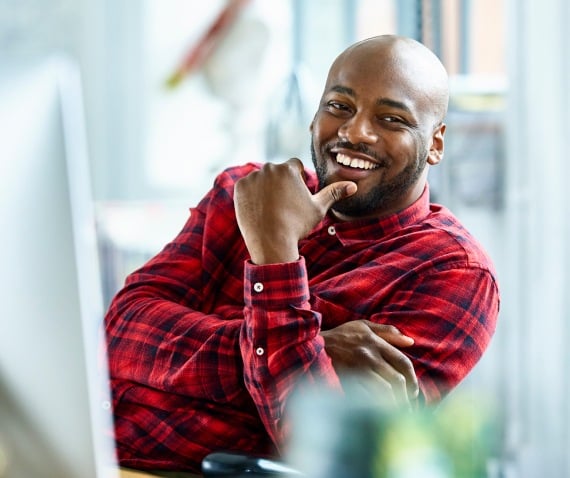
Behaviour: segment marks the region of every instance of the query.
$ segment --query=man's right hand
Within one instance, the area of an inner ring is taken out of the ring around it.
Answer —
[[[391,404],[415,407],[419,393],[419,386],[412,362],[399,348],[408,347],[414,344],[413,339],[404,335],[394,326],[378,324],[367,320],[355,320],[343,324],[333,329],[320,332],[325,341],[325,349],[332,361],[334,367],[341,378],[346,377],[365,378],[361,383],[376,394],[380,393],[382,401]]]
[[[283,164],[266,163],[260,170],[251,173],[236,182],[234,200],[237,222],[253,262],[257,264],[264,264],[296,261],[299,257],[298,242],[309,234],[312,229],[323,219],[329,209],[334,203],[355,193],[357,188],[355,182],[343,181],[330,184],[313,195],[305,183],[303,163],[298,159],[291,159]]]

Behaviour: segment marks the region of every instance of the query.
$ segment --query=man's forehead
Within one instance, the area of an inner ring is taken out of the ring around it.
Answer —
[[[379,37],[353,45],[339,55],[331,66],[325,87],[325,92],[336,86],[351,88],[358,94],[372,94],[402,102],[411,107],[416,101],[422,101],[429,97],[445,105],[447,92],[447,73],[438,58],[428,49],[417,42],[398,37]]]
[[[374,97],[374,99],[387,98],[398,100],[411,94],[416,90],[414,76],[407,71],[387,62],[378,61],[361,63],[347,58],[346,61],[338,61],[330,71],[325,86],[325,92],[334,92],[344,94],[353,97]]]

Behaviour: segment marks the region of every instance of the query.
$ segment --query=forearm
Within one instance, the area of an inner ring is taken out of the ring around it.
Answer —
[[[243,267],[240,263],[232,268],[230,257],[244,254],[244,245],[235,240],[231,250],[222,239],[232,237],[231,225],[235,223],[231,201],[216,199],[224,196],[223,191],[216,189],[192,212],[190,218],[176,238],[151,260],[128,277],[125,286],[113,300],[105,320],[112,378],[127,380],[157,389],[197,397],[222,400],[239,389],[243,390],[241,356],[239,352],[239,332],[243,314],[243,300],[241,296]],[[212,356],[221,356],[220,367],[212,366]],[[222,289],[236,291],[233,295],[220,297]],[[220,270],[219,264],[227,264],[225,269]],[[220,234],[221,229],[225,231],[225,236]]]
[[[340,385],[330,359],[325,352],[323,339],[320,335],[321,315],[310,309],[308,287],[303,260],[293,263],[259,267],[250,264],[246,265],[245,296],[245,320],[241,334],[240,347],[243,359],[245,384],[256,406],[267,431],[277,446],[284,441],[286,429],[285,410],[290,396],[300,382],[316,382],[339,389]]]
[[[241,322],[240,318],[223,317],[216,314],[203,314],[173,301],[162,298],[148,285],[126,290],[115,299],[106,317],[106,327],[110,370],[113,378],[130,381],[154,388],[190,396],[221,400],[241,386],[242,363],[238,345]],[[210,358],[213,353],[223,355],[224,368],[211,367]]]

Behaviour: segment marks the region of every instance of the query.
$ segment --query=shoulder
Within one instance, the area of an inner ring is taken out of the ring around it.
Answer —
[[[426,235],[426,240],[432,241],[433,246],[437,248],[441,257],[447,257],[448,261],[462,266],[468,268],[479,268],[489,271],[494,278],[496,275],[494,265],[492,260],[482,244],[471,233],[453,213],[445,207],[437,204],[430,204],[430,213],[423,224]]]
[[[246,176],[252,172],[258,170],[262,167],[261,163],[252,162],[241,165],[229,167],[223,170],[215,179],[214,183],[214,187],[218,187],[226,188],[230,186],[233,188],[233,185],[241,178]]]
[[[203,209],[215,202],[215,203],[222,202],[233,203],[234,191],[234,186],[238,180],[246,176],[252,172],[260,169],[263,164],[252,162],[241,165],[229,167],[220,172],[215,178],[212,187],[203,199],[198,206],[198,209]]]

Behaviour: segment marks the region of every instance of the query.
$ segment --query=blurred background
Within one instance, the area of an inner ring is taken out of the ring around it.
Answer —
[[[447,124],[445,161],[429,173],[434,200],[449,206],[484,244],[496,263],[502,288],[502,309],[499,326],[490,350],[461,388],[476,399],[491,400],[500,411],[497,425],[501,438],[494,451],[494,467],[505,477],[570,477],[570,403],[570,276],[570,210],[563,173],[570,144],[570,62],[567,26],[570,21],[570,3],[563,0],[212,0],[0,0],[0,64],[23,59],[32,61],[63,52],[79,65],[83,81],[87,134],[104,298],[107,303],[129,273],[157,251],[180,230],[192,207],[210,187],[214,177],[223,167],[247,161],[279,161],[295,155],[310,165],[308,129],[331,61],[350,43],[376,34],[397,33],[421,40],[440,57],[451,75],[451,101]]]

